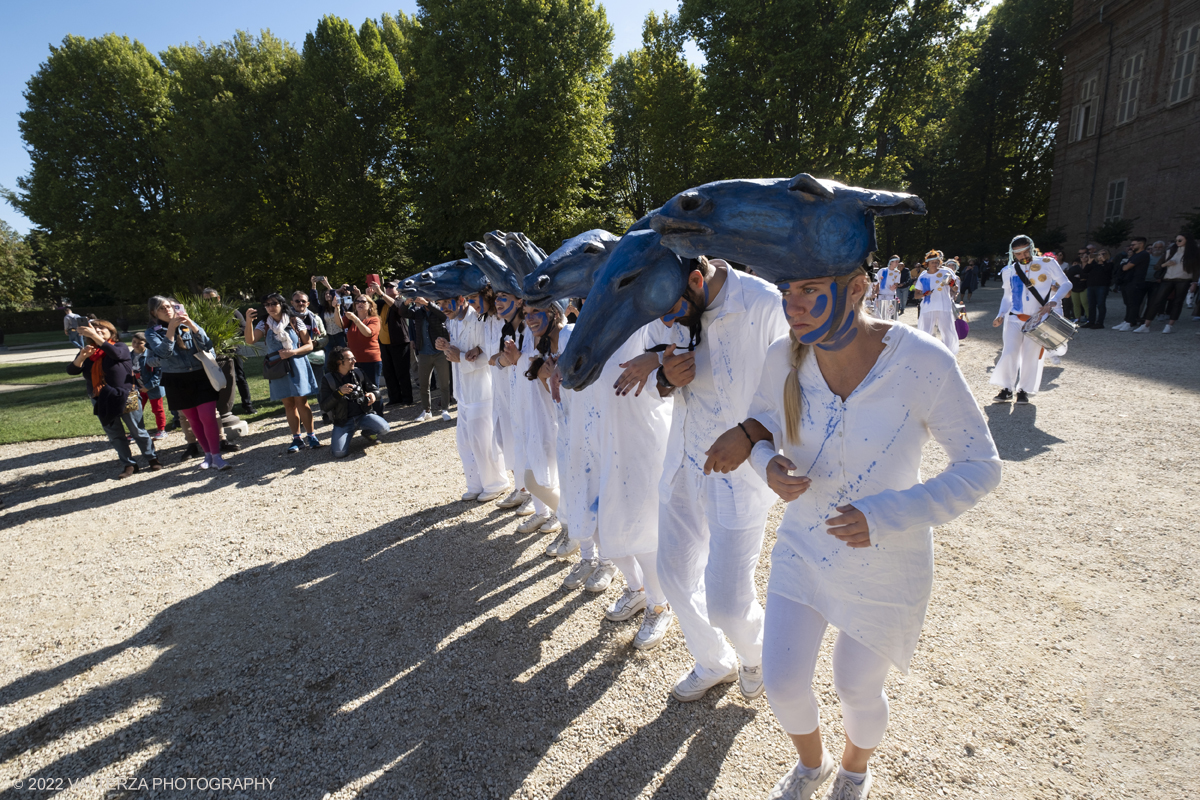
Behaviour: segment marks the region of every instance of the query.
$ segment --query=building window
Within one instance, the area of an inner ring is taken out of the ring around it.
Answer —
[[[1126,183],[1125,179],[1109,181],[1107,199],[1105,210],[1105,222],[1121,218],[1123,215]]]
[[[1169,103],[1175,103],[1189,98],[1192,94],[1198,47],[1200,43],[1200,24],[1194,24],[1184,29],[1177,35],[1175,43],[1175,53],[1172,65],[1169,95]]]
[[[1078,96],[1078,102],[1073,111],[1073,118],[1070,141],[1078,141],[1084,138],[1095,134],[1098,93],[1098,77],[1094,76],[1080,82]]]
[[[1117,123],[1120,124],[1132,120],[1136,115],[1138,94],[1144,58],[1142,52],[1125,59],[1122,64],[1117,115]]]

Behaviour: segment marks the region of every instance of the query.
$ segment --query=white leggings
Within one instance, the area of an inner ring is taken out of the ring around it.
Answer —
[[[819,712],[817,699],[812,689],[815,668],[823,636],[828,623],[814,608],[769,592],[766,606],[764,628],[763,677],[770,706],[786,732],[797,735],[809,734],[819,729]],[[833,681],[841,704],[845,732],[851,742],[862,749],[873,749],[881,743],[888,721],[889,707],[883,688],[890,662],[844,632],[839,632],[833,651]]]
[[[611,560],[621,571],[627,586],[632,589],[643,588],[647,596],[647,606],[652,607],[666,604],[666,598],[662,591],[657,572],[657,550],[613,559]]]

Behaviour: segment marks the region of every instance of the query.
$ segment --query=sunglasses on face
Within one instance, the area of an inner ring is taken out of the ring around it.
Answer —
[[[280,307],[280,303],[273,301],[264,303],[264,306],[268,308],[275,307]]]

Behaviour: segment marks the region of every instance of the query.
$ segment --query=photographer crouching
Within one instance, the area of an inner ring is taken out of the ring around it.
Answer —
[[[326,365],[326,371],[320,385],[319,404],[334,426],[331,438],[333,458],[342,458],[348,454],[350,440],[354,433],[361,428],[363,435],[374,445],[378,436],[388,432],[389,424],[385,419],[369,410],[378,398],[378,387],[368,381],[361,370],[355,366],[356,358],[348,347],[338,346],[332,351],[332,363]]]

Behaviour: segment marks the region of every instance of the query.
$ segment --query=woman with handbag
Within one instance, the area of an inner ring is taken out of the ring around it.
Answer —
[[[1168,320],[1161,333],[1167,334],[1171,333],[1183,310],[1189,288],[1200,276],[1200,248],[1195,239],[1186,234],[1180,233],[1158,267],[1162,279],[1154,288],[1142,325],[1134,329],[1134,333],[1150,333],[1150,324],[1161,313],[1166,312]]]
[[[81,325],[76,329],[86,342],[75,358],[66,368],[67,375],[84,375],[96,416],[118,455],[124,469],[116,478],[123,479],[130,477],[138,471],[137,462],[132,456],[126,429],[137,443],[151,470],[156,471],[162,469],[150,436],[143,426],[140,399],[134,386],[133,369],[129,350],[120,340],[115,326],[105,320],[98,320],[90,324]]]
[[[218,395],[198,355],[211,349],[211,341],[203,329],[189,318],[184,307],[172,298],[153,295],[147,302],[152,324],[145,332],[149,352],[158,359],[162,374],[161,383],[171,410],[180,412],[189,425],[205,458],[199,467],[226,470],[229,466],[221,457],[220,425],[216,409]]]
[[[293,438],[286,452],[295,454],[306,444],[311,450],[321,445],[315,434],[313,416],[306,397],[317,393],[317,383],[311,366],[304,356],[311,352],[313,345],[306,325],[300,320],[289,315],[287,303],[281,294],[273,293],[263,301],[267,317],[255,324],[257,313],[253,308],[246,311],[245,341],[249,346],[265,339],[268,353],[263,362],[263,374],[270,382],[270,400],[282,402]],[[307,437],[302,439],[301,426],[307,431]]]

